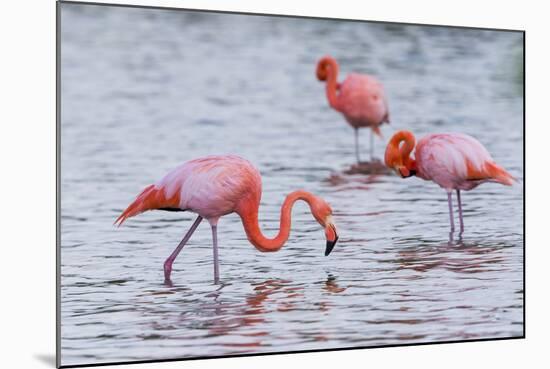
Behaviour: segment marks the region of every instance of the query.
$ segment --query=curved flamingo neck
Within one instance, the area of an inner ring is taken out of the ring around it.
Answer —
[[[338,86],[337,79],[339,71],[338,65],[335,59],[331,57],[324,57],[321,61],[324,65],[327,74],[326,79],[326,95],[330,105],[333,109],[340,110],[340,102],[337,94]]]
[[[410,156],[416,145],[416,140],[414,136],[411,132],[407,131],[398,131],[392,138],[389,143],[394,149],[399,150],[402,162],[405,167],[410,170],[416,170],[416,161]],[[403,142],[403,145],[400,144]]]
[[[308,203],[311,208],[316,199],[314,195],[305,191],[296,191],[289,194],[285,199],[281,208],[280,221],[280,226],[278,234],[273,238],[268,238],[263,235],[258,222],[258,206],[251,207],[251,202],[237,211],[242,220],[245,231],[250,242],[259,250],[265,252],[271,252],[279,250],[288,239],[290,233],[291,223],[291,211],[294,204],[297,200],[302,200]]]

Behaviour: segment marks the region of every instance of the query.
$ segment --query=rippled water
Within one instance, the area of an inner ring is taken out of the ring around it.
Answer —
[[[340,115],[328,108],[323,87],[314,77],[317,58],[330,53],[339,61],[342,74],[353,71],[375,74],[385,84],[393,122],[382,130],[386,139],[397,129],[408,128],[420,136],[429,132],[459,131],[476,136],[500,163],[522,182],[523,165],[522,90],[522,35],[517,33],[380,24],[182,12],[63,4],[61,43],[61,344],[63,365],[128,360],[162,359],[237,354],[519,336],[523,335],[523,185],[510,187],[489,183],[463,195],[466,232],[461,242],[449,243],[446,195],[437,185],[413,178],[343,174],[354,161],[353,133]],[[207,223],[201,224],[174,264],[173,287],[163,285],[162,265],[195,218],[191,213],[149,212],[132,219],[118,229],[111,224],[140,190],[183,161],[214,153],[236,153],[251,160],[262,172],[264,189],[260,214],[262,226],[268,234],[276,234],[280,206],[286,194],[301,187],[324,197],[333,206],[341,240],[329,257],[323,256],[325,237],[303,203],[295,205],[291,238],[279,253],[261,254],[248,243],[237,215],[224,216],[219,224],[221,285],[213,285],[211,234]],[[368,149],[368,131],[361,131],[364,157]],[[377,139],[376,152],[381,155],[385,144]]]

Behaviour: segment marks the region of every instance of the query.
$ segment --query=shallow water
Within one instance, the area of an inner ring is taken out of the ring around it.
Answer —
[[[342,76],[351,71],[375,74],[386,86],[392,123],[382,129],[386,139],[397,129],[408,128],[419,137],[430,132],[463,132],[477,137],[499,163],[523,182],[522,35],[517,33],[366,23],[277,18],[72,5],[62,3],[61,105],[61,339],[62,365],[236,354],[521,336],[523,332],[523,185],[509,187],[489,183],[463,195],[466,230],[461,241],[449,243],[446,193],[431,182],[380,175],[346,174],[354,160],[353,133],[339,114],[328,108],[323,85],[314,78],[317,58],[329,53],[339,61]],[[180,163],[206,154],[235,153],[252,161],[263,174],[263,193],[259,219],[266,234],[277,232],[279,211],[285,195],[300,187],[322,196],[333,206],[340,239],[330,257],[324,257],[324,235],[302,202],[294,206],[292,237],[278,253],[261,254],[248,243],[237,215],[224,216],[219,223],[221,285],[213,285],[211,232],[204,221],[175,262],[171,287],[163,285],[162,265],[196,217],[191,213],[148,212],[130,220],[117,230],[112,222],[143,188]],[[361,131],[362,157],[368,156],[368,131]],[[385,142],[376,140],[376,153],[381,157]]]

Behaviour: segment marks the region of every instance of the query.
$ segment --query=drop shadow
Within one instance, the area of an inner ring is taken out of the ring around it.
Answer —
[[[56,367],[56,356],[53,354],[34,354],[34,358],[43,363],[51,367]]]

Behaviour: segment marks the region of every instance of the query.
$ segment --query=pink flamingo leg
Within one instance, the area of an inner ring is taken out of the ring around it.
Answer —
[[[374,135],[373,130],[370,130],[370,159],[372,163],[374,156]]]
[[[358,134],[359,136],[359,130],[358,128],[354,128],[355,134],[355,153],[356,155],[357,163],[360,164],[359,147],[359,139]]]
[[[452,202],[452,192],[449,191],[448,194],[448,201],[449,211],[451,230],[451,235],[453,234],[455,230],[454,223],[453,211]]]
[[[218,252],[217,231],[217,225],[212,225],[213,248],[214,266],[214,284],[218,284],[219,282],[219,267]]]
[[[464,231],[464,227],[462,211],[461,199],[460,190],[456,190],[457,194],[458,206],[459,215],[460,229],[460,233],[461,235]]]
[[[203,218],[199,215],[180,243],[172,253],[166,260],[164,264],[164,270],[165,282],[170,282],[170,277],[173,263],[176,258],[184,246],[188,241],[202,220]]]

